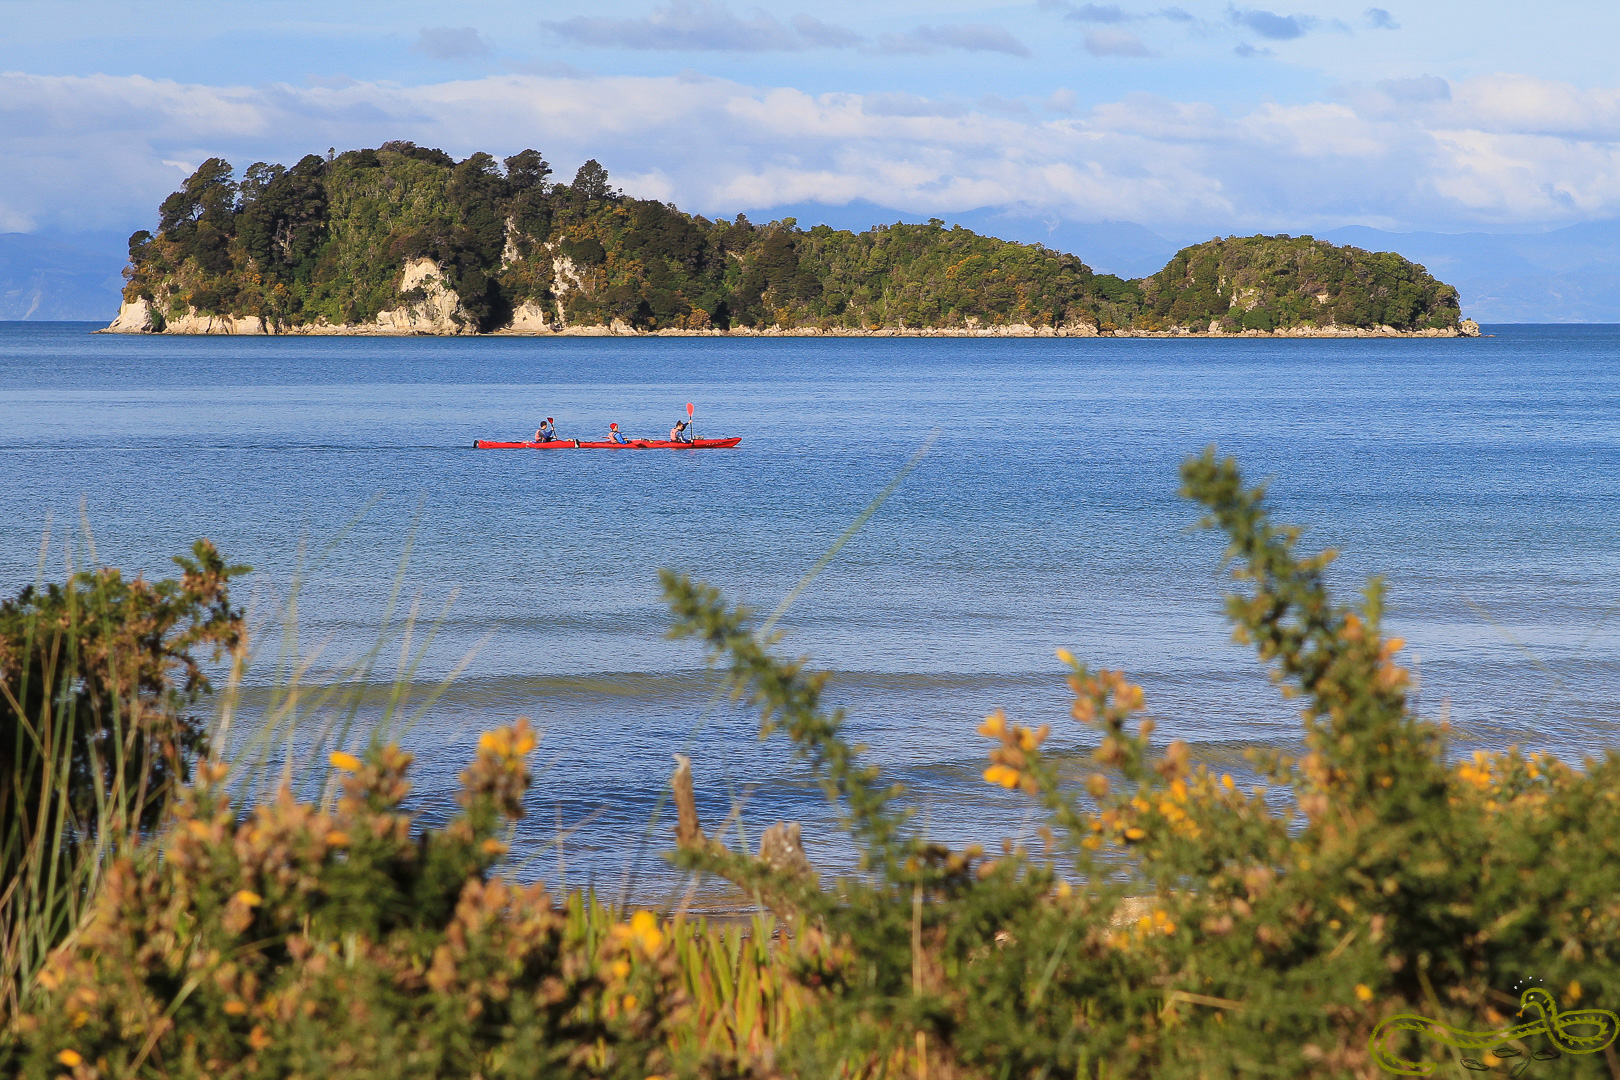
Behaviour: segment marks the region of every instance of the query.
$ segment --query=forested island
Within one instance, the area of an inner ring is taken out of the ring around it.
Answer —
[[[459,162],[440,150],[392,141],[377,148],[305,157],[291,167],[256,162],[238,179],[230,162],[209,158],[160,207],[158,228],[131,236],[123,307],[108,331],[135,333],[715,333],[1040,335],[1284,334],[1301,336],[1478,334],[1477,325],[1460,318],[1457,291],[1399,255],[1337,246],[1305,236],[1226,237],[1183,249],[1159,273],[1135,281],[1093,272],[1078,256],[930,223],[882,225],[858,234],[821,225],[804,230],[791,218],[762,224],[689,215],[669,204],[624,196],[594,159],[581,167],[570,184],[556,183],[542,154],[530,149],[503,160],[479,152]]]

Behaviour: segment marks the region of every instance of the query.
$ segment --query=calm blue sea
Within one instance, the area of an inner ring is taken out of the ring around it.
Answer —
[[[404,737],[419,756],[418,805],[442,815],[479,730],[525,713],[545,728],[542,774],[519,838],[528,873],[616,889],[679,749],[690,751],[710,825],[734,808],[748,837],[778,818],[805,821],[813,857],[839,862],[826,808],[782,741],[756,742],[754,720],[713,693],[696,648],[668,641],[655,571],[678,568],[768,612],[937,429],[939,437],[917,468],[783,618],[784,648],[836,672],[831,694],[878,761],[911,789],[929,831],[944,840],[995,837],[1029,827],[1023,807],[980,783],[984,745],[971,729],[991,707],[1056,728],[1055,746],[1083,750],[1052,649],[1063,645],[1093,664],[1123,667],[1143,683],[1162,731],[1230,770],[1242,746],[1296,740],[1297,718],[1222,623],[1221,541],[1191,528],[1198,514],[1177,494],[1179,462],[1212,442],[1270,485],[1280,515],[1307,526],[1306,545],[1340,548],[1335,580],[1348,592],[1376,572],[1389,581],[1389,626],[1409,641],[1426,714],[1451,718],[1457,751],[1514,742],[1579,758],[1615,742],[1620,707],[1620,327],[1496,326],[1485,339],[1432,341],[239,339],[91,337],[92,325],[0,323],[0,592],[33,582],[48,519],[47,574],[61,576],[65,537],[82,546],[85,520],[101,562],[156,576],[199,535],[257,569],[240,591],[262,623],[284,602],[304,560],[297,638],[314,682],[373,641],[395,582],[438,631],[411,686],[417,702],[471,650],[465,671]],[[700,435],[741,435],[736,451],[555,453],[472,450],[475,437],[522,437],[550,414],[565,435],[600,436],[614,420],[633,435],[663,433],[695,401]],[[268,682],[281,642],[267,623],[253,685]],[[669,883],[655,860],[636,888]],[[396,638],[379,677],[397,667]]]

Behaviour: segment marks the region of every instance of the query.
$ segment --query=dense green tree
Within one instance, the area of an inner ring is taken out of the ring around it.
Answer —
[[[233,179],[233,167],[222,158],[209,158],[187,179],[180,190],[170,195],[160,206],[160,231],[169,232],[206,219],[217,227],[227,226],[234,216],[237,187]]]
[[[572,185],[574,192],[586,199],[603,199],[616,194],[610,186],[607,170],[594,159],[590,159],[579,168]]]
[[[507,180],[513,191],[524,191],[544,184],[553,171],[539,151],[532,149],[527,149],[504,159]]]

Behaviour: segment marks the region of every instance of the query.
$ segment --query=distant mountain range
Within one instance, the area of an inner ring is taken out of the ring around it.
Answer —
[[[1377,251],[1394,251],[1425,266],[1432,274],[1458,287],[1464,314],[1483,322],[1620,322],[1620,220],[1609,220],[1540,233],[1395,233],[1355,225],[1316,234],[1321,238]],[[77,233],[0,233],[0,320],[108,320],[118,311],[127,236],[111,232]],[[1182,247],[1207,237],[1183,232],[1169,237],[1129,222],[1073,223],[988,209],[948,216],[947,220],[978,232],[1077,254],[1096,271],[1134,279],[1155,273]],[[877,222],[926,222],[926,215],[900,214],[872,203],[833,207],[809,204],[753,213],[757,220],[795,216],[802,228],[821,223],[860,231]]]
[[[107,319],[118,310],[123,282],[121,272],[127,260],[126,235],[111,233],[53,234],[0,233],[0,320],[70,321]]]

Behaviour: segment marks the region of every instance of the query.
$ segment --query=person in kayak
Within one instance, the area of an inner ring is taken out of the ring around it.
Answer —
[[[536,432],[534,439],[535,442],[547,442],[554,441],[557,439],[553,418],[547,417]]]
[[[680,421],[670,430],[670,442],[689,443],[693,440],[687,431],[688,425],[688,421]]]
[[[617,423],[611,423],[609,437],[612,442],[623,445],[629,442],[619,430]]]

